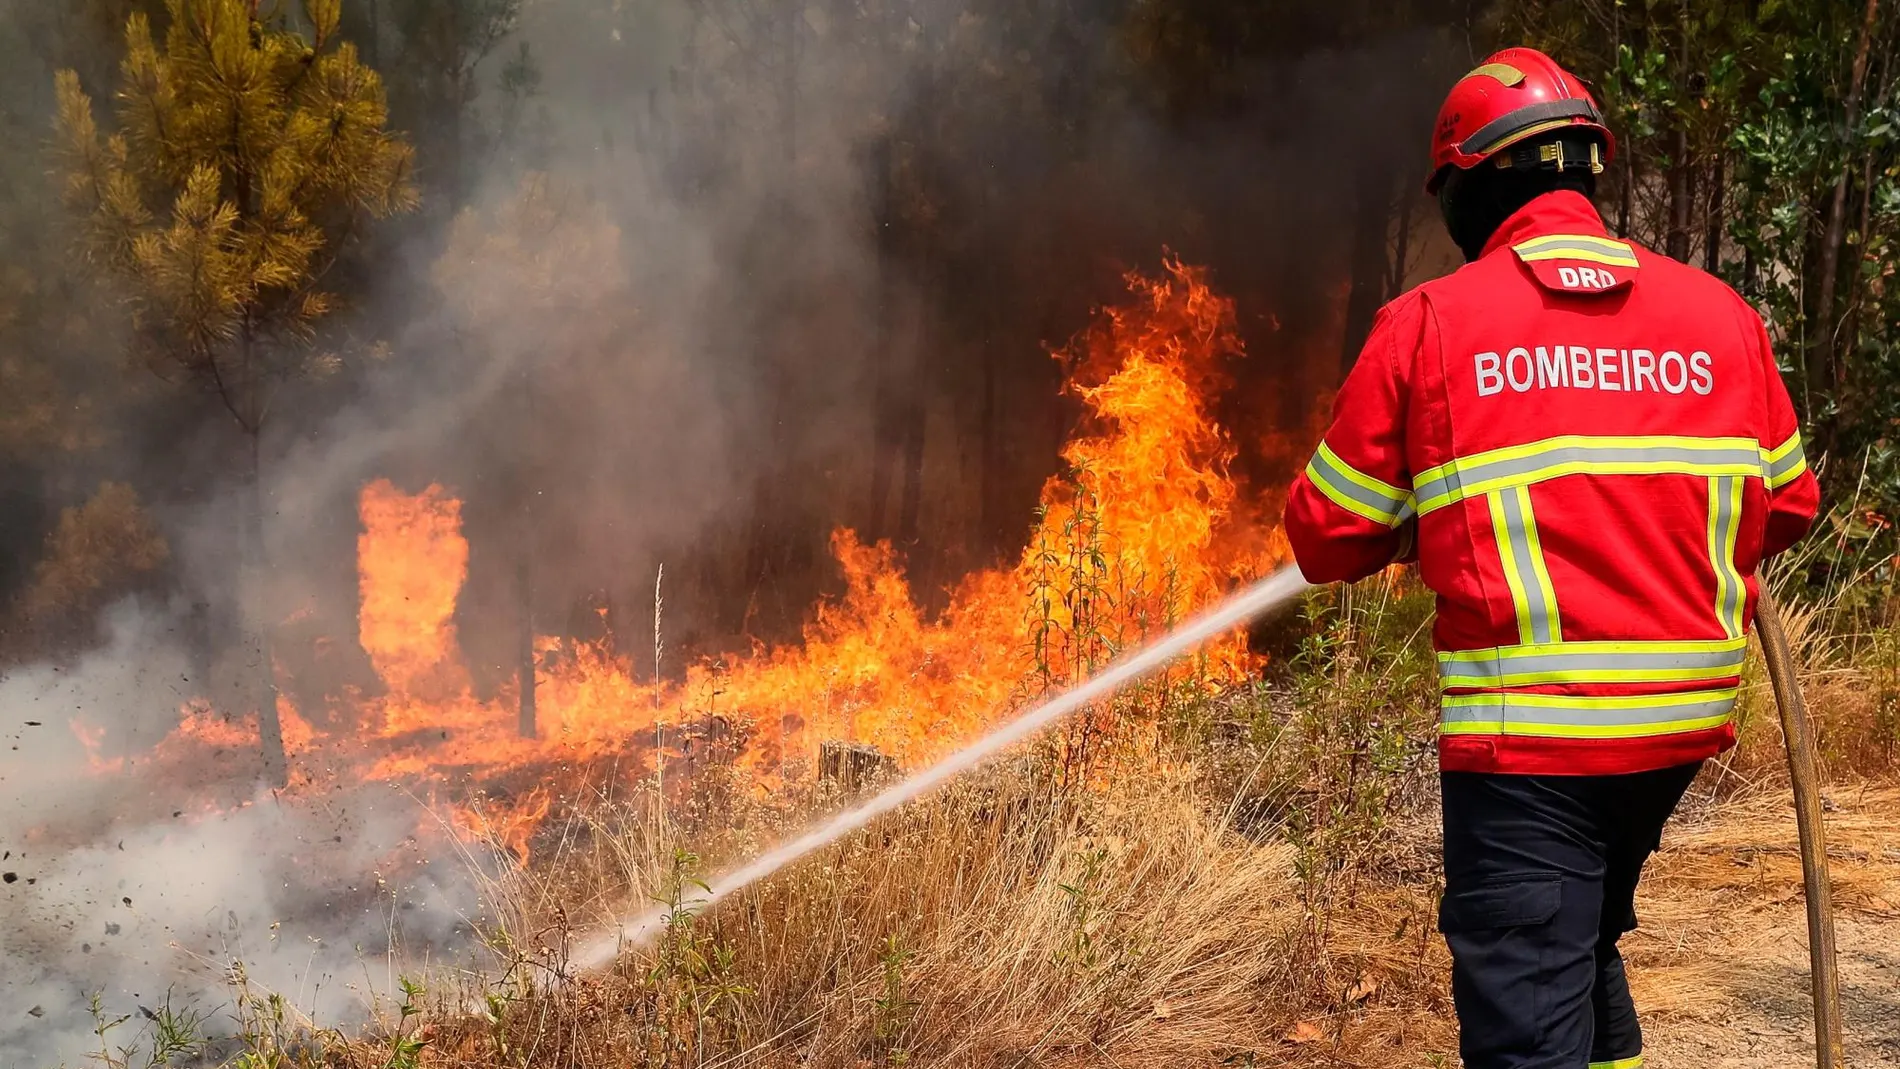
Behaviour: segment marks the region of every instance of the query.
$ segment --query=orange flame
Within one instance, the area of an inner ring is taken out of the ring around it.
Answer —
[[[486,702],[475,697],[457,645],[454,613],[469,561],[458,501],[437,485],[411,495],[380,479],[361,491],[359,640],[385,687],[381,695],[363,699],[362,736],[315,733],[290,709],[299,751],[317,750],[337,775],[443,784],[533,770],[539,782],[553,769],[630,755],[641,765],[655,744],[655,723],[720,722],[733,726],[745,764],[765,787],[806,767],[826,739],[870,743],[909,768],[939,757],[980,734],[1015,703],[1075,680],[1286,557],[1279,536],[1236,509],[1233,441],[1213,416],[1228,362],[1242,355],[1231,302],[1211,290],[1199,269],[1171,261],[1160,279],[1128,275],[1131,296],[1063,353],[1070,393],[1084,406],[1083,423],[1061,453],[1070,470],[1047,481],[1036,526],[1015,566],[968,575],[934,617],[921,609],[892,550],[840,529],[831,540],[845,592],[815,606],[800,643],[692,668],[680,684],[643,682],[604,647],[543,638],[543,651],[561,646],[566,656],[544,659],[537,682],[538,739],[517,736],[511,689]],[[528,792],[513,807],[453,808],[456,826],[501,842],[523,863],[553,796],[542,789]],[[1215,686],[1238,681],[1257,666],[1241,635],[1214,643],[1173,685]],[[236,745],[226,728],[191,717],[165,745]]]

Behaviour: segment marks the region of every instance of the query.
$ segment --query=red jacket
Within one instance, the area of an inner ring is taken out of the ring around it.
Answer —
[[[1796,418],[1760,318],[1735,292],[1703,272],[1612,238],[1585,197],[1564,191],[1542,196],[1506,221],[1478,260],[1384,307],[1335,404],[1335,422],[1288,499],[1285,527],[1300,568],[1315,583],[1361,579],[1397,559],[1416,517],[1416,552],[1423,580],[1437,595],[1436,641],[1443,694],[1439,751],[1444,770],[1572,774],[1629,773],[1707,758],[1727,748],[1760,562],[1804,536],[1818,507],[1818,487],[1803,458]]]

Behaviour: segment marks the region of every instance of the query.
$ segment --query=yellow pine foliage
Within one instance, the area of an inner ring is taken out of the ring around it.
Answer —
[[[248,431],[254,431],[267,406],[262,384],[319,365],[301,344],[337,302],[317,285],[355,217],[386,217],[415,206],[411,147],[388,129],[384,85],[349,43],[337,40],[340,0],[305,0],[307,36],[279,15],[259,22],[248,0],[167,0],[169,27],[161,44],[143,14],[128,19],[114,130],[103,130],[75,71],[57,75],[57,129],[66,200],[88,222],[84,250],[124,285],[146,353],[158,363],[205,377]]]

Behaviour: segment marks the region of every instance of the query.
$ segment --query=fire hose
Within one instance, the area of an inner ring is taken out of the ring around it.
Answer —
[[[1828,875],[1822,804],[1814,740],[1780,611],[1766,589],[1760,592],[1756,613],[1757,627],[1783,730],[1795,806],[1806,903],[1815,1030],[1816,1062],[1820,1069],[1843,1069],[1844,1061],[1835,936]]]
[[[1086,683],[1016,717],[970,745],[818,827],[706,885],[691,905],[701,909],[868,824],[872,819],[930,791],[1085,704],[1107,694],[1217,634],[1262,615],[1298,596],[1308,586],[1297,569],[1287,568],[1208,611],[1152,645],[1128,655]],[[1794,796],[1809,929],[1817,1063],[1820,1069],[1844,1069],[1838,976],[1818,771],[1813,737],[1780,612],[1765,588],[1757,600],[1756,621],[1784,732]],[[573,947],[573,963],[586,972],[610,966],[623,947],[650,939],[664,919],[658,910],[623,918],[621,922]]]

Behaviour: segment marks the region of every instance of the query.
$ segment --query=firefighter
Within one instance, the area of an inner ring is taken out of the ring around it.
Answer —
[[[1739,295],[1711,276],[1609,234],[1591,199],[1616,146],[1589,92],[1545,54],[1519,47],[1494,54],[1452,87],[1433,132],[1433,171],[1427,187],[1467,265],[1386,305],[1335,402],[1334,422],[1289,496],[1285,527],[1299,565],[1312,582],[1352,581],[1409,560],[1438,599],[1434,635],[1442,693],[1439,741],[1446,886],[1438,917],[1453,958],[1452,990],[1467,1069],[1638,1067],[1643,1046],[1617,943],[1636,923],[1632,901],[1641,869],[1701,764],[1734,744],[1732,719],[1761,563],[1807,533],[1819,496],[1762,320]]]

